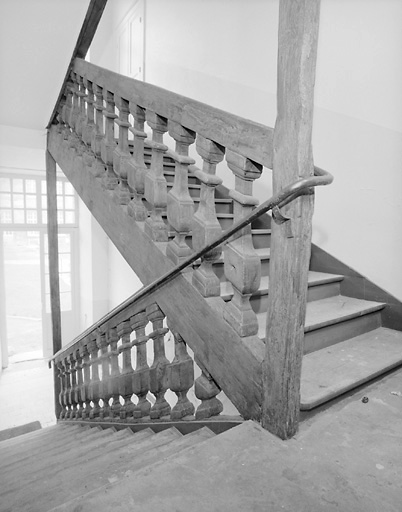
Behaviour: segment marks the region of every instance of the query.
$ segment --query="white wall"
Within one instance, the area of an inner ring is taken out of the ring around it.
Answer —
[[[317,244],[402,300],[402,231],[399,224],[402,214],[402,64],[401,54],[402,36],[400,25],[402,18],[402,3],[397,0],[353,0],[347,1],[323,0],[322,4],[315,101],[314,150],[316,163],[334,174],[335,180],[330,190],[317,191],[317,197],[313,236]]]
[[[335,182],[330,188],[318,190],[314,223],[314,242],[397,297],[402,300],[402,266],[398,263],[402,254],[402,231],[398,225],[402,214],[402,94],[401,30],[402,4],[399,0],[322,0],[320,33],[318,53],[313,140],[315,163],[334,174]],[[276,112],[276,58],[277,52],[278,0],[231,0],[229,9],[227,0],[146,0],[146,51],[145,80],[258,122],[274,127]],[[91,53],[91,61],[112,68],[115,62],[113,40],[106,28],[118,27],[119,17],[130,2],[116,2],[110,6],[108,26],[106,22],[98,62]],[[261,201],[270,195],[270,174],[266,172],[255,190]]]

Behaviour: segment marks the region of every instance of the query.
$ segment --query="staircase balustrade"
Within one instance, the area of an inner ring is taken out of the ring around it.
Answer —
[[[253,245],[251,221],[275,207],[275,220],[279,226],[283,217],[279,210],[301,195],[312,195],[311,187],[329,184],[333,177],[318,169],[314,177],[312,157],[300,173],[279,180],[273,145],[285,154],[289,150],[277,130],[252,122],[154,86],[111,72],[75,57],[71,64],[71,70],[51,120],[60,124],[51,130],[70,165],[99,179],[95,194],[99,197],[105,192],[115,205],[111,209],[119,218],[121,205],[136,225],[135,233],[150,250],[152,241],[165,258],[153,255],[165,274],[156,278],[141,265],[148,286],[110,313],[54,357],[62,388],[59,397],[62,420],[138,422],[191,419],[201,420],[221,414],[223,407],[217,396],[221,391],[213,375],[222,380],[246,418],[260,419],[267,386],[261,374],[263,360],[257,318],[250,304],[250,296],[260,288],[261,260]],[[202,374],[194,381],[194,365],[182,336],[183,322],[175,318],[166,319],[166,296],[158,299],[158,289],[183,271],[187,273],[180,286],[190,286],[192,300],[200,306],[216,310],[217,337],[211,330],[204,340],[196,330],[186,332]],[[253,184],[266,168],[273,169],[275,196],[260,206],[253,194]],[[220,282],[212,267],[221,257],[223,244],[224,273],[234,292],[231,300],[225,305],[220,297]],[[216,195],[222,192],[231,199],[233,214],[220,215],[216,209]],[[217,172],[218,163],[234,173],[234,190],[225,189]],[[169,189],[164,172],[166,157],[174,164],[173,186]],[[200,201],[194,201],[189,177],[198,179]],[[269,299],[271,316],[276,314],[272,305],[280,309],[285,300],[276,303],[272,286]],[[193,143],[202,163],[202,170],[195,166],[189,148]],[[269,257],[279,262],[283,256],[273,243]],[[300,250],[303,272],[307,273],[307,253]],[[223,365],[215,359],[228,357],[230,347],[235,355]],[[176,147],[170,149],[164,136],[168,132]],[[202,403],[196,408],[188,396],[195,395]],[[304,242],[297,231],[297,243],[289,242],[293,249]],[[221,234],[228,216],[234,224]],[[195,288],[206,298],[201,306]],[[169,259],[176,267],[170,271],[165,269]],[[293,421],[287,434],[294,432],[297,421]],[[288,239],[290,223],[282,230]],[[301,348],[297,354],[297,365],[301,365]],[[169,343],[174,345],[171,355],[167,357]],[[296,386],[291,395],[296,399],[299,392]],[[173,393],[176,397],[176,404],[170,404]],[[271,347],[273,341],[267,337],[267,346]],[[284,295],[291,293],[284,285]],[[296,221],[303,225],[303,216]],[[287,7],[294,4],[285,0]]]
[[[128,423],[157,421],[203,420],[220,414],[224,408],[216,396],[221,390],[204,368],[198,380],[194,380],[194,362],[189,353],[185,342],[178,332],[168,327],[165,315],[157,303],[151,301],[147,306],[130,305],[95,328],[59,352],[54,359],[61,381],[61,390],[59,397],[61,412],[59,420],[107,421]]]
[[[258,203],[252,192],[254,180],[260,177],[264,167],[272,161],[263,150],[256,150],[249,144],[250,132],[261,138],[262,130],[267,138],[264,147],[270,144],[272,130],[255,123],[245,121],[210,107],[203,114],[204,122],[196,116],[199,103],[189,100],[186,104],[183,97],[150,86],[115,74],[81,60],[77,59],[66,90],[66,113],[71,112],[68,123],[61,117],[66,126],[62,130],[74,130],[75,150],[80,145],[80,152],[96,158],[89,171],[103,179],[104,187],[115,194],[118,202],[128,206],[128,211],[137,222],[145,221],[144,230],[154,242],[167,242],[169,230],[174,234],[164,250],[174,264],[179,264],[193,253],[186,241],[187,235],[192,234],[193,249],[198,249],[216,237],[222,230],[215,207],[215,190],[223,181],[216,173],[216,165],[222,161],[226,152],[226,163],[235,176],[235,189],[228,192],[233,202],[234,222],[247,215]],[[251,226],[247,226],[235,235],[224,250],[224,267],[226,276],[233,286],[234,296],[226,306],[224,317],[242,338],[255,335],[258,329],[257,320],[249,301],[251,294],[258,289],[261,272],[261,262],[252,244]],[[204,297],[220,296],[219,280],[212,270],[212,264],[220,258],[222,248],[216,248],[203,258],[193,277],[193,283]],[[169,147],[163,143],[163,135],[168,131],[177,146],[168,153],[175,163],[174,183],[169,192],[164,174],[163,159]],[[201,182],[200,204],[196,209],[189,189],[188,176],[193,173]],[[189,147],[194,143],[203,163],[202,169],[196,168],[194,159],[189,156]],[[85,126],[92,127],[91,153],[87,144],[89,139]],[[146,139],[145,122],[152,132],[151,138]],[[128,138],[129,130],[134,134],[133,149]],[[145,155],[145,150],[151,148],[151,162]],[[237,128],[236,135],[228,132],[233,126]],[[134,120],[134,127],[129,122],[130,112]],[[85,127],[80,133],[76,131],[76,126]],[[95,125],[93,125],[93,104],[95,109]],[[115,99],[120,109],[116,115]],[[163,218],[166,211],[167,221]]]

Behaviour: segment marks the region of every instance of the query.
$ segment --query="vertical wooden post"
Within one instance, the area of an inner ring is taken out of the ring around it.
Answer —
[[[309,260],[311,240],[311,221],[313,210],[313,195],[301,197],[289,205],[273,212],[269,291],[266,339],[266,355],[263,365],[264,393],[262,417],[262,426],[283,439],[287,439],[296,433],[299,421],[301,364],[302,360]],[[307,177],[313,173],[313,161],[311,143],[315,73],[319,20],[320,0],[281,0],[279,11],[278,86],[277,97],[277,117],[274,134],[273,183],[275,193],[299,177]]]
[[[56,163],[49,151],[46,151],[46,170],[47,192],[48,226],[48,235],[49,271],[51,306],[53,353],[54,354],[60,350],[62,346],[61,331],[61,313],[59,288],[58,239],[57,212],[56,170]],[[60,382],[57,370],[54,364],[54,386],[55,408],[56,419],[60,417],[61,407],[59,402]]]

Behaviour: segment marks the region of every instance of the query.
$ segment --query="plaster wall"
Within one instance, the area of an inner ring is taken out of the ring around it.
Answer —
[[[343,2],[336,0],[322,0],[315,97],[313,144],[315,163],[332,173],[336,179],[330,188],[317,190],[313,238],[315,243],[398,298],[402,300],[402,268],[398,263],[402,253],[402,231],[398,223],[402,216],[402,95],[401,29],[402,3],[397,0],[351,0]],[[231,1],[229,10],[227,0],[146,0],[145,80],[160,86],[273,127],[276,115],[276,58],[277,54],[278,0]],[[110,32],[107,38],[103,37],[101,48],[102,59],[95,63],[116,69],[116,59],[113,55],[113,39]],[[115,2],[109,12],[109,28],[117,26],[130,2]],[[256,187],[256,194],[262,201],[271,194],[271,175],[266,171]],[[221,167],[227,185],[231,186],[229,174]]]

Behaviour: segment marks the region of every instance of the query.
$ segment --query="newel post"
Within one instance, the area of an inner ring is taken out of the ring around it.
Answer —
[[[313,195],[305,195],[280,210],[273,211],[269,290],[266,338],[266,353],[263,365],[264,393],[262,416],[262,425],[283,440],[296,434],[299,420],[301,365],[303,353],[304,328],[311,239],[311,222],[313,210]],[[300,177],[313,175],[313,160],[311,144],[315,74],[319,20],[320,0],[280,0],[279,16],[277,116],[274,134],[273,176],[274,193]]]
[[[53,355],[60,350],[62,345],[61,334],[61,309],[60,304],[59,281],[58,248],[57,204],[56,177],[56,163],[49,151],[46,151],[46,171],[47,193],[48,227],[48,241],[50,292],[51,302],[52,333],[53,345]],[[54,380],[55,414],[58,419],[61,412],[61,406],[59,402],[59,395],[61,387],[58,371],[54,364]]]

